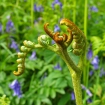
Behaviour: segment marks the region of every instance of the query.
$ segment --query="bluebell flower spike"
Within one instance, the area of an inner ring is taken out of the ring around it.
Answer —
[[[0,33],[2,33],[2,24],[0,22]]]
[[[19,52],[19,48],[18,45],[14,39],[11,40],[10,48],[14,49],[15,50],[17,51],[15,52]]]
[[[54,0],[54,3],[53,1],[52,6],[53,10],[55,5],[59,5],[61,10],[62,8],[62,3],[58,0]]]
[[[22,97],[22,93],[20,83],[19,84],[18,80],[14,80],[10,85],[9,87],[14,91],[13,97],[14,96],[18,96],[20,99]]]
[[[92,61],[91,63],[93,66],[94,70],[97,70],[99,67],[99,60],[98,56],[95,56]]]
[[[8,22],[6,24],[6,32],[10,33],[8,32],[12,31],[10,30],[14,28],[14,24],[12,20],[8,20]]]

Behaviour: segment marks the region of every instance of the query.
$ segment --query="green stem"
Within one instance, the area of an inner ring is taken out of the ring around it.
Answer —
[[[84,9],[84,34],[87,38],[87,20],[88,10],[88,6],[87,6],[88,4],[88,0],[85,0]],[[88,76],[89,72],[89,68],[86,66],[90,66],[85,64],[87,64],[86,61],[86,55],[84,61],[85,67],[83,73],[83,83],[87,88],[88,86],[88,77],[89,75]],[[84,94],[84,97],[86,97],[86,91]]]
[[[76,101],[76,105],[83,105],[82,97],[81,84],[81,73],[75,73],[72,77],[73,84],[75,96]]]
[[[62,54],[60,54],[60,55],[67,65],[68,66],[70,66],[68,67],[78,73],[79,71],[80,73],[80,70],[74,63],[68,54],[66,49],[63,50],[59,52],[62,52]],[[61,49],[60,48],[60,50],[61,50]]]
[[[66,18],[66,9],[67,8],[63,8],[63,13],[62,11],[64,18]],[[63,4],[64,7],[66,6],[66,0],[64,0],[64,4],[63,2],[64,6]]]
[[[16,1],[16,6],[20,5],[19,4],[19,0]]]
[[[95,73],[96,75],[95,74],[96,78],[96,82],[95,85],[96,85],[95,89],[95,93],[97,92],[97,89],[99,84],[99,80],[100,76],[99,77],[100,73],[100,71],[99,69],[97,73]],[[94,93],[93,99],[95,102],[96,96],[96,94],[95,95]]]
[[[76,20],[76,0],[74,0],[73,8],[74,6],[73,11],[73,21],[75,24]]]
[[[33,2],[35,1],[31,0],[31,26],[33,29],[34,23],[33,25],[34,19],[34,13],[33,15],[34,3]]]
[[[88,10],[87,3],[88,5],[88,0],[85,0],[84,11],[84,33],[87,37],[87,17],[88,13],[87,8]]]
[[[83,105],[82,97],[81,84],[81,74],[82,72],[81,71],[74,63],[71,59],[66,50],[62,50],[61,48],[62,52],[61,50],[62,53],[60,55],[65,62],[68,67],[71,74],[73,84],[74,90],[76,101],[76,105]]]

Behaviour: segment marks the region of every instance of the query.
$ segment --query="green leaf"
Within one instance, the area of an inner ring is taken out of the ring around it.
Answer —
[[[67,80],[68,85],[72,88],[73,88],[72,81],[71,77],[69,76],[65,76],[65,77]]]
[[[53,100],[56,96],[56,90],[53,88],[50,89],[50,95],[52,99],[53,97]]]
[[[52,105],[52,102],[47,98],[45,98],[41,100],[42,102],[48,104],[48,105]]]
[[[26,59],[26,63],[25,61],[26,65],[26,68],[33,70],[38,69],[40,70],[44,62],[39,59],[33,60]],[[39,62],[40,62],[40,63],[39,64]]]
[[[44,65],[44,67],[38,72],[37,77],[41,77],[47,70],[50,72],[52,71],[52,65],[48,64],[50,65]]]
[[[11,10],[7,9],[7,12],[6,10],[2,16],[2,22],[5,23],[6,23],[8,15],[9,17],[12,12]]]
[[[46,89],[42,87],[39,91],[39,94],[43,94],[44,93],[44,89]]]
[[[35,99],[31,98],[28,100],[28,104],[31,105],[33,104],[34,100]]]
[[[96,100],[90,104],[88,105],[101,105],[101,100]]]
[[[45,87],[44,90],[45,88],[45,92],[44,92],[46,97],[48,97],[50,93],[50,87]]]
[[[0,83],[2,83],[6,78],[6,73],[4,71],[0,71]]]
[[[90,88],[93,93],[100,97],[101,97],[102,92],[102,88],[101,85],[97,84],[99,85],[94,85],[93,89],[92,87]]]
[[[10,105],[10,99],[5,96],[7,95],[2,95],[4,96],[0,97],[0,105]]]
[[[52,61],[53,61],[56,56],[56,54],[55,53],[51,51],[46,49],[47,50],[43,50],[44,59],[47,64],[48,64]]]
[[[102,39],[100,37],[94,36],[92,38],[91,36],[92,47],[94,51],[95,55],[99,53],[98,52],[102,49],[100,49],[102,45]]]
[[[36,105],[41,105],[41,100],[39,99],[36,100]]]
[[[45,77],[44,84],[45,85],[50,86],[54,84],[56,81],[53,80],[57,80],[55,79],[59,78],[63,76],[61,72],[62,71],[55,70],[57,71],[55,71],[51,73],[50,74],[46,79]]]
[[[59,100],[57,105],[66,105],[67,103],[70,99],[70,94],[68,93],[64,95],[63,95],[61,99]]]
[[[0,94],[2,94],[3,96],[4,92],[1,86],[0,87]]]
[[[105,104],[105,103],[105,92],[102,98],[102,103],[104,103],[103,105]]]
[[[25,96],[27,99],[32,96],[35,95],[35,94],[37,90],[36,88],[33,90],[31,90],[26,93]]]
[[[12,56],[13,56],[12,52],[7,48],[5,44],[7,43],[2,43],[0,44],[6,51],[7,52]]]
[[[65,88],[67,85],[67,81],[63,78],[58,78],[56,81],[55,86],[54,84],[54,88]]]
[[[57,92],[61,94],[65,94],[65,93],[64,89],[61,88],[57,88],[56,91]]]
[[[4,34],[0,36],[0,40],[2,40],[8,37],[8,34]]]

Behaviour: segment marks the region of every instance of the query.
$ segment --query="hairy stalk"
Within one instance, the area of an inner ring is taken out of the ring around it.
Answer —
[[[79,71],[80,73],[80,70],[74,63],[68,54],[66,50],[62,50],[61,53],[62,51],[61,55],[60,55],[67,65],[68,67],[69,65],[70,70],[71,68],[70,72],[73,73],[72,70],[73,70],[78,73]]]
[[[71,75],[73,84],[74,90],[76,101],[76,105],[83,105],[82,97],[81,84],[81,75],[82,71],[80,70],[79,69],[73,62],[68,54],[66,50],[62,50],[61,52],[62,52],[60,55],[65,62],[68,67],[69,70]]]
[[[73,84],[74,90],[76,101],[76,105],[83,105],[82,97],[81,84],[81,71],[80,73],[76,74],[78,73],[73,74],[72,77]]]

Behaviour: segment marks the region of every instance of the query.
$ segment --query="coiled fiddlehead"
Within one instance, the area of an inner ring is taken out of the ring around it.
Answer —
[[[48,29],[47,27],[49,24],[50,23],[46,23],[44,26],[44,29],[47,34],[59,45],[57,46],[62,46],[63,49],[68,47],[71,43],[73,40],[73,45],[72,43],[73,49],[73,53],[76,55],[81,55],[84,51],[84,50],[86,47],[86,41],[85,37],[83,33],[74,23],[67,19],[62,19],[60,22],[61,25],[63,25],[63,24],[67,26],[68,27],[67,31],[69,32],[69,35],[64,34],[61,36],[59,32],[54,33],[54,32]]]
[[[60,22],[61,26],[63,24],[67,26],[72,32],[73,40],[73,46],[72,44],[73,48],[73,52],[75,55],[79,55],[83,54],[86,48],[86,39],[84,34],[83,33],[74,23],[67,19],[62,19]]]
[[[54,32],[48,29],[47,27],[49,24],[50,23],[46,23],[44,26],[44,29],[47,34],[56,42],[58,46],[62,46],[63,48],[67,48],[70,44],[72,41],[72,35],[70,34],[72,34],[70,29],[67,30],[69,34],[69,35],[64,34],[61,36],[59,32],[54,33]]]
[[[23,52],[19,52],[18,55],[17,64],[18,62],[18,71],[14,71],[13,74],[17,76],[21,75],[24,71],[25,67],[25,58],[28,52],[32,50],[35,46],[35,44],[33,42],[25,40],[23,43],[25,45],[21,47],[21,51]]]
[[[38,37],[38,43],[43,46],[46,47],[51,44],[49,37],[50,39],[50,37],[46,35],[42,35]]]
[[[47,34],[56,42],[58,46],[56,46],[56,48],[52,46],[51,47],[51,43],[48,36],[46,35],[42,35],[38,37],[38,43],[40,44],[35,45],[34,43],[30,41],[26,41],[26,40],[22,43],[25,45],[21,47],[21,51],[23,52],[19,52],[18,55],[17,64],[18,62],[18,71],[14,71],[13,73],[18,76],[19,75],[20,75],[24,72],[25,66],[24,61],[25,63],[25,58],[28,52],[32,50],[32,49],[38,47],[36,46],[41,47],[47,48],[53,51],[58,53],[59,55],[59,48],[64,49],[62,50],[66,49],[67,49],[67,48],[71,43],[73,40],[73,53],[76,55],[82,55],[84,51],[86,48],[86,43],[85,39],[86,41],[84,34],[82,32],[74,23],[67,19],[62,19],[60,22],[61,26],[63,24],[67,26],[68,28],[67,30],[69,34],[67,36],[66,34],[60,35],[60,33],[58,32],[55,33],[47,28],[47,27],[49,24],[50,23],[46,23],[44,26],[44,29]]]
[[[35,48],[43,48],[41,47],[47,48],[53,51],[54,51],[52,46],[49,44],[51,44],[51,40],[49,39],[50,37],[46,35],[42,35],[38,37],[38,44],[36,44],[30,41],[25,40],[23,43],[25,45],[21,46],[21,52],[18,53],[18,57],[17,61],[18,65],[18,71],[14,71],[13,74],[17,76],[21,75],[24,71],[25,69],[25,59],[28,52]]]

